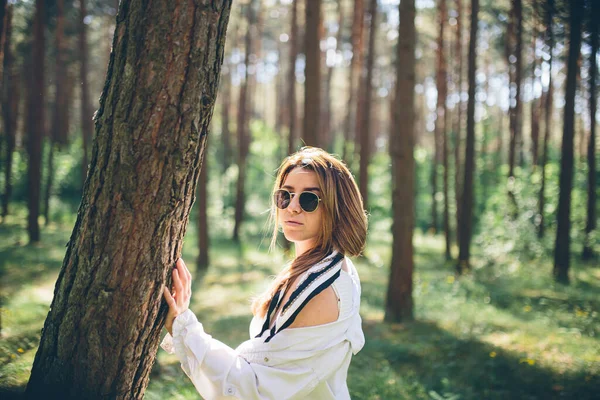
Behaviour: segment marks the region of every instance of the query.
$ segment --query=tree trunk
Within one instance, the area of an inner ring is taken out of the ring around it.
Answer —
[[[594,117],[597,111],[597,97],[596,84],[598,75],[597,56],[599,41],[600,4],[597,2],[592,2],[591,17],[590,19],[591,51],[589,62],[589,90],[590,128],[590,138],[588,142],[587,154],[588,170],[588,180],[587,217],[586,221],[584,245],[582,255],[583,260],[589,260],[595,257],[591,240],[592,233],[596,228],[596,218],[597,214],[596,205],[596,195],[597,183],[595,149],[596,151],[596,120]]]
[[[370,143],[371,145],[371,124],[373,85],[373,73],[375,54],[375,46],[377,30],[377,0],[370,0],[369,4],[370,26],[368,50],[367,62],[366,66],[367,74],[365,79],[364,110],[360,120],[361,124],[357,133],[360,139],[360,163],[359,174],[360,192],[362,196],[365,210],[369,210],[368,185],[369,181],[368,170],[368,166],[370,162],[371,152]]]
[[[231,165],[232,156],[230,122],[230,103],[232,95],[231,72],[231,66],[227,61],[228,73],[222,75],[222,88],[223,94],[221,98],[221,138],[223,149],[222,168],[224,174]]]
[[[464,170],[464,181],[462,200],[462,207],[463,213],[461,217],[460,235],[459,258],[456,268],[459,275],[470,268],[470,245],[472,232],[472,228],[474,197],[474,193],[475,145],[475,119],[474,121],[476,82],[475,78],[476,72],[476,52],[479,0],[471,0],[471,13],[468,62],[468,83],[467,126],[466,148]]]
[[[583,0],[571,0],[569,4],[570,15],[569,44],[569,50],[567,64],[567,74],[565,92],[565,100],[563,134],[561,150],[561,163],[559,183],[559,198],[557,214],[557,227],[554,256],[554,266],[553,271],[554,277],[557,282],[569,284],[570,234],[570,213],[571,193],[573,182],[573,158],[574,120],[575,116],[574,107],[576,87],[576,78],[578,67],[577,60],[579,56],[581,40],[581,26],[583,15]]]
[[[320,138],[321,87],[320,66],[320,36],[321,14],[321,0],[311,0],[306,2],[305,9],[305,42],[306,67],[305,70],[305,94],[304,105],[303,134],[302,139],[305,144],[311,146],[319,146]]]
[[[507,36],[513,40],[509,40],[509,46],[510,52],[508,56],[509,67],[510,71],[509,74],[511,84],[510,105],[509,113],[510,115],[510,133],[509,156],[509,181],[514,181],[515,177],[515,168],[517,152],[521,150],[522,142],[521,134],[522,120],[521,85],[522,65],[522,0],[512,0],[511,13],[511,19],[512,23],[508,25],[512,28]],[[518,209],[517,202],[514,191],[514,184],[509,183],[508,195],[514,208],[514,215],[515,217]]]
[[[47,141],[48,145],[47,172],[45,188],[44,197],[44,206],[43,210],[44,214],[44,225],[48,227],[50,220],[50,199],[52,192],[53,181],[54,171],[54,158],[55,146],[50,137]]]
[[[394,120],[390,138],[390,152],[392,163],[392,198],[393,218],[392,233],[393,241],[389,283],[387,292],[384,321],[393,322],[401,322],[413,319],[413,300],[412,296],[414,263],[412,238],[415,224],[415,163],[413,154],[415,141],[414,123],[415,119],[414,104],[416,31],[415,26],[415,0],[402,0],[399,6],[400,20],[396,62],[396,84],[394,100]]]
[[[182,239],[186,231],[216,96],[231,0],[198,3],[178,1],[141,4],[122,0],[106,79],[96,119],[96,128],[90,168],[76,222],[56,285],[54,298],[46,321],[26,392],[27,398],[96,399],[141,399],[147,386],[167,308],[162,298],[164,284],[170,285],[170,271],[181,253]]]
[[[247,70],[250,68],[254,32],[253,31],[256,21],[255,4],[257,0],[252,0],[247,6],[247,19],[248,29],[245,40],[245,76],[244,81],[240,89],[238,111],[237,128],[239,148],[238,153],[238,177],[236,187],[236,202],[235,204],[233,240],[239,241],[240,232],[244,217],[245,203],[245,186],[247,158],[249,150],[251,135],[249,128],[249,113],[250,109],[248,99],[248,94],[250,90],[250,77]]]
[[[323,128],[323,137],[326,139],[323,144],[323,148],[333,153],[333,147],[334,141],[333,132],[332,101],[331,90],[333,74],[335,69],[335,65],[327,66],[327,74],[325,82],[325,102],[324,106],[325,108]],[[345,17],[343,4],[343,0],[336,0],[338,12],[338,29],[336,37],[336,47],[333,49],[336,55],[341,46],[343,38],[343,26]]]
[[[79,46],[80,76],[79,76],[81,88],[81,105],[80,109],[81,113],[81,124],[83,139],[83,146],[82,151],[83,155],[82,162],[82,183],[85,183],[89,162],[89,149],[92,138],[93,131],[91,107],[89,101],[88,66],[88,57],[87,28],[84,20],[87,15],[86,4],[86,0],[79,0],[79,40],[78,44]]]
[[[5,185],[2,197],[2,218],[6,217],[9,213],[9,205],[12,192],[12,181],[13,153],[15,149],[16,130],[17,126],[20,97],[20,79],[19,74],[14,65],[15,60],[10,45],[12,38],[12,27],[13,5],[8,5],[6,13],[6,33],[4,61],[4,75],[0,77],[3,82],[2,89],[0,93],[2,97],[2,108],[4,129],[4,133],[6,138],[5,155],[5,159],[6,165],[4,171],[5,177],[4,181]]]
[[[40,233],[38,219],[40,210],[41,170],[42,148],[42,141],[44,136],[44,102],[45,96],[44,73],[44,56],[45,48],[44,31],[45,5],[43,0],[36,0],[36,5],[34,21],[34,35],[32,57],[32,67],[31,90],[28,97],[30,119],[27,142],[28,162],[28,207],[29,211],[28,218],[28,231],[30,242],[40,242]]]
[[[539,163],[538,159],[539,149],[539,117],[541,108],[538,103],[541,101],[535,98],[534,88],[535,84],[541,80],[536,75],[536,71],[538,64],[538,58],[536,54],[538,32],[537,13],[538,13],[537,2],[532,5],[533,9],[532,46],[532,66],[531,70],[532,82],[532,92],[533,94],[531,102],[531,150],[533,167],[536,168]]]
[[[298,51],[298,1],[293,1],[291,5],[292,9],[291,14],[291,26],[289,42],[290,42],[289,57],[288,84],[288,93],[287,97],[289,118],[288,119],[289,128],[288,133],[288,154],[292,154],[295,150],[297,113],[296,112],[296,79],[295,68]]]
[[[64,35],[65,24],[64,7],[64,0],[56,0],[56,21],[55,36],[56,54],[55,77],[55,100],[51,134],[50,136],[53,142],[65,146],[68,142],[68,123],[67,84],[67,72],[66,57],[67,45]]]
[[[203,160],[199,178],[197,191],[198,197],[197,208],[198,206],[198,249],[199,253],[197,261],[197,269],[199,273],[205,273],[208,268],[209,262],[209,244],[208,221],[207,213],[208,201],[207,191],[208,169],[208,158],[206,155]],[[207,153],[207,144],[203,152]]]
[[[352,111],[356,110],[355,103],[355,96],[357,91],[360,72],[360,68],[362,64],[362,45],[364,25],[364,0],[354,0],[354,9],[351,38],[352,44],[352,56],[349,70],[348,89],[348,101],[346,110],[347,112],[344,125],[344,135],[342,157],[350,166],[352,161],[347,158],[350,153],[348,148],[350,141],[354,139],[354,132],[356,128],[352,126]]]
[[[457,107],[457,116],[454,130],[455,132],[455,146],[454,150],[455,164],[455,173],[454,177],[456,212],[456,242],[458,246],[460,242],[459,237],[459,233],[461,210],[461,195],[462,191],[460,179],[461,175],[461,153],[462,131],[462,121],[463,103],[461,98],[463,82],[463,57],[462,44],[463,40],[462,31],[462,15],[463,13],[462,0],[456,0],[456,28],[455,55],[458,65],[458,73],[457,85],[459,96]]]
[[[7,0],[0,0],[0,82],[3,76],[3,71],[5,52],[5,44],[7,35],[8,17],[9,19]]]
[[[545,201],[546,166],[548,158],[548,148],[551,131],[552,121],[553,93],[553,84],[552,73],[554,44],[553,27],[554,0],[548,0],[546,14],[546,32],[549,49],[548,69],[549,79],[548,86],[545,94],[544,109],[545,123],[541,165],[541,184],[539,193],[538,208],[539,221],[538,228],[538,238],[543,238],[545,233],[545,219],[544,215]]]

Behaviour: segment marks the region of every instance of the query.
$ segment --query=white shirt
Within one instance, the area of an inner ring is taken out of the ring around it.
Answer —
[[[341,269],[341,261],[332,266],[326,266],[336,252],[318,264],[310,268],[298,284],[297,296],[293,295],[285,310],[276,317],[274,330],[268,329],[260,333],[266,318],[254,317],[250,325],[250,339],[233,349],[205,333],[202,325],[189,309],[176,318],[173,325],[173,336],[167,334],[161,345],[163,349],[177,356],[184,371],[192,381],[200,395],[207,400],[236,398],[245,400],[272,399],[350,399],[346,381],[347,373],[352,355],[361,350],[365,342],[359,312],[361,287],[358,274],[350,259],[344,258],[349,272]],[[321,325],[297,328],[285,328],[278,331],[312,294],[320,286],[326,285],[327,279],[335,279],[332,284],[339,300],[340,311],[337,321]]]

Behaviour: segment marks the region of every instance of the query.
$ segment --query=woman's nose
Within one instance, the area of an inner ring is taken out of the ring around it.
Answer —
[[[289,212],[299,213],[303,210],[302,209],[300,206],[299,201],[299,196],[297,195],[295,195],[291,198],[290,203],[287,208]]]

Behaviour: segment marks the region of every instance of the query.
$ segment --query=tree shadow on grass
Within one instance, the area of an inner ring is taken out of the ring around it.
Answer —
[[[522,355],[500,349],[471,337],[459,338],[431,322],[419,321],[404,325],[391,325],[366,321],[365,330],[367,341],[364,349],[353,361],[354,365],[377,365],[381,368],[390,368],[394,373],[379,387],[369,387],[358,380],[353,399],[387,398],[388,393],[395,393],[396,398],[431,398],[433,392],[442,398],[479,399],[595,399],[600,387],[600,377],[581,373],[561,374],[544,367]],[[412,391],[406,388],[412,386]]]

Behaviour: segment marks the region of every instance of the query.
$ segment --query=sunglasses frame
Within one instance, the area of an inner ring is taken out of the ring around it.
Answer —
[[[317,205],[313,211],[308,211],[303,208],[300,202],[299,203],[300,207],[302,211],[310,214],[310,213],[314,213],[319,207],[319,205],[322,200],[316,193],[309,191],[305,191],[298,193],[300,194],[291,192],[286,189],[278,189],[273,195],[273,197],[275,197],[278,192],[282,191],[286,192],[290,195],[290,199],[288,205],[284,208],[280,208],[277,204],[277,203],[274,198],[275,207],[276,206],[279,210],[284,210],[288,208],[291,203],[291,202],[296,195],[300,196],[304,193],[308,193],[312,195],[316,196],[317,200],[318,200]]]

